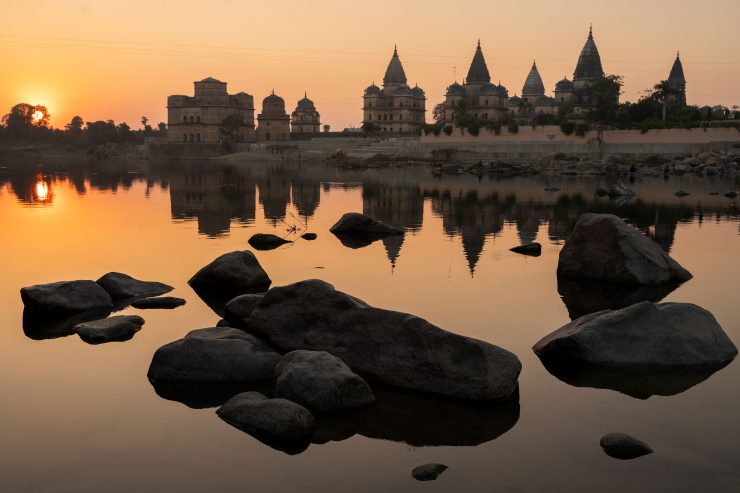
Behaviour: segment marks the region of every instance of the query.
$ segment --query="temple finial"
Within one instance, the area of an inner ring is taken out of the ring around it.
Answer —
[[[394,45],[394,52],[393,56],[396,57],[398,57],[397,49],[397,45],[395,43]]]
[[[307,91],[304,90],[304,98],[307,98]]]
[[[477,45],[477,49],[480,49],[481,47],[480,39],[478,39]]]
[[[588,39],[593,40],[593,37],[592,24],[590,24],[589,32],[589,36]]]

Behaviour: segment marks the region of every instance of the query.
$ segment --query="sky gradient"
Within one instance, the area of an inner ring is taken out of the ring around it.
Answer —
[[[166,120],[166,97],[171,94],[193,94],[192,82],[210,76],[228,82],[229,93],[245,91],[254,96],[257,113],[272,89],[285,99],[289,114],[306,91],[332,131],[361,124],[362,91],[373,81],[379,84],[396,43],[411,86],[417,83],[427,92],[427,110],[443,100],[445,87],[465,75],[479,37],[494,81],[507,86],[510,96],[519,93],[533,60],[537,61],[548,94],[563,76],[571,78],[591,22],[605,71],[625,76],[624,100],[636,101],[645,89],[666,78],[679,48],[687,80],[688,104],[740,104],[740,40],[735,21],[740,18],[740,0],[675,1],[624,1],[578,0],[507,2],[470,0],[463,3],[433,0],[354,2],[328,0],[310,1],[256,2],[220,0],[206,3],[187,0],[169,2],[68,0],[64,2],[39,0],[3,4],[4,27],[0,35],[4,74],[0,79],[0,113],[5,114],[14,103],[46,104],[54,126],[61,127],[77,113],[86,120],[113,119],[139,129],[141,116],[146,115],[152,123]]]

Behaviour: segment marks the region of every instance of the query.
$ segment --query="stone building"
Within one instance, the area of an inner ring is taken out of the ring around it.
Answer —
[[[667,82],[677,90],[678,94],[672,97],[672,103],[680,107],[684,107],[687,103],[686,98],[686,80],[684,74],[682,63],[680,59],[680,53],[677,53],[677,55],[669,75]]]
[[[425,105],[426,97],[424,92],[417,84],[412,89],[407,83],[407,78],[396,48],[394,52],[384,76],[382,89],[373,83],[364,91],[363,120],[363,128],[367,131],[377,131],[383,133],[419,133],[425,122]]]
[[[578,120],[588,119],[591,108],[588,93],[588,87],[594,81],[604,76],[600,55],[594,40],[592,28],[579,57],[572,81],[565,78],[556,84],[555,93],[555,98],[560,105],[565,107],[562,111],[567,115],[569,119]]]
[[[533,65],[526,79],[522,91],[522,97],[516,96],[509,98],[507,105],[509,110],[518,116],[521,121],[525,122],[529,122],[539,115],[557,115],[558,109],[558,104],[555,98],[546,95],[543,80],[534,61]]]
[[[210,77],[194,83],[194,96],[172,95],[167,98],[168,120],[167,141],[188,143],[193,142],[216,143],[226,140],[233,142],[249,142],[255,140],[253,96],[243,92],[231,95],[227,93],[227,83]],[[236,115],[241,118],[242,124],[224,126],[224,120],[232,115]]]
[[[284,100],[273,92],[272,94],[263,99],[262,111],[257,117],[258,122],[257,133],[257,141],[284,141],[290,139],[290,118],[286,112]]]
[[[307,94],[304,92],[304,98],[298,101],[297,106],[291,117],[291,132],[295,134],[315,134],[320,132],[320,115],[316,109],[313,101],[307,98]]]
[[[454,123],[460,111],[464,111],[469,115],[488,120],[501,120],[507,112],[508,91],[504,86],[492,84],[490,75],[479,41],[466,78],[461,85],[455,81],[446,91],[444,106],[444,123],[450,125]]]

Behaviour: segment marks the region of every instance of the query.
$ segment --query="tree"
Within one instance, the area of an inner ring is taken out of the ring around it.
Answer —
[[[95,146],[119,141],[118,140],[118,131],[113,120],[106,121],[86,122],[86,136],[90,143]]]
[[[325,133],[329,133],[331,128],[330,125],[326,124],[324,125],[323,126],[323,130]]]
[[[667,120],[667,113],[668,105],[671,99],[680,96],[680,91],[677,87],[665,80],[664,80],[654,86],[654,90],[651,96],[654,100],[662,105],[662,120],[665,124]]]
[[[365,122],[361,127],[364,133],[369,134],[375,134],[380,132],[380,128],[375,124],[370,122]]]
[[[605,75],[591,82],[586,89],[586,94],[591,107],[590,117],[594,120],[600,123],[605,124],[613,122],[616,118],[616,113],[619,106],[619,97],[622,93],[623,79],[620,75]]]
[[[79,136],[82,132],[84,122],[81,116],[74,116],[69,123],[65,125],[66,131],[72,136]]]
[[[147,129],[146,128],[148,125],[148,119],[146,116],[142,116],[141,119],[141,121],[143,129]]]
[[[50,116],[46,107],[41,105],[34,106],[26,103],[21,103],[12,107],[9,113],[3,116],[1,122],[11,134],[17,137],[27,137],[31,135],[35,129],[47,129]]]
[[[221,133],[226,136],[233,136],[235,132],[239,130],[240,127],[244,125],[243,116],[237,113],[232,113],[223,119],[220,130]]]
[[[129,143],[132,139],[131,127],[124,122],[119,124],[116,128],[117,131],[118,141],[122,143]]]
[[[167,126],[168,125],[164,122],[159,122],[158,125],[158,131],[162,134],[166,134]]]
[[[440,125],[444,124],[445,118],[445,108],[443,103],[438,103],[440,104],[435,105],[432,112],[432,117],[435,124]]]

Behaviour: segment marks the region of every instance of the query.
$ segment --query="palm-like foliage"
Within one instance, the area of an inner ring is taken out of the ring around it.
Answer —
[[[662,121],[665,123],[667,119],[667,110],[669,102],[674,98],[680,96],[680,89],[666,80],[664,80],[654,86],[652,95],[652,99],[662,104]]]

